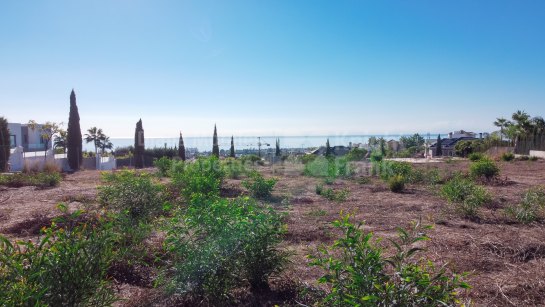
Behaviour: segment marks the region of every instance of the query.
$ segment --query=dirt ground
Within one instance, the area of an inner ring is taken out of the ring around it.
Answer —
[[[423,185],[409,185],[404,193],[395,194],[389,191],[384,183],[377,179],[365,184],[360,184],[355,180],[336,180],[332,188],[348,188],[350,192],[348,200],[339,203],[328,200],[316,194],[315,187],[323,180],[301,176],[303,166],[291,164],[261,167],[263,174],[280,178],[274,193],[276,201],[272,204],[277,210],[287,213],[286,220],[288,227],[285,246],[294,252],[291,265],[285,275],[310,285],[316,285],[316,280],[320,275],[318,269],[308,267],[307,254],[315,252],[319,244],[331,244],[337,234],[331,225],[341,211],[354,214],[356,221],[364,221],[366,229],[373,232],[378,236],[390,237],[395,235],[397,227],[406,226],[412,221],[419,220],[436,226],[428,234],[432,239],[427,242],[425,255],[438,264],[445,264],[457,273],[468,272],[467,280],[473,288],[464,298],[474,305],[501,306],[520,305],[524,306],[545,305],[545,224],[536,222],[528,225],[515,224],[504,214],[503,209],[519,202],[522,192],[531,187],[545,184],[545,160],[531,161],[499,162],[502,181],[497,184],[484,186],[494,197],[493,203],[480,211],[480,219],[468,220],[457,215],[432,187]],[[54,206],[60,202],[68,203],[71,208],[80,208],[95,202],[96,188],[100,183],[98,171],[83,171],[65,176],[59,187],[48,189],[37,189],[33,187],[13,188],[0,187],[0,233],[10,238],[27,239],[37,236],[41,226],[46,226],[52,216],[59,215]],[[414,165],[420,168],[440,168],[445,173],[468,170],[468,161],[453,161],[449,163],[441,162]],[[120,291],[126,297],[145,290],[133,285],[120,285]],[[240,180],[228,180],[225,184],[235,190],[240,189]],[[360,171],[365,172],[365,166],[360,164]]]

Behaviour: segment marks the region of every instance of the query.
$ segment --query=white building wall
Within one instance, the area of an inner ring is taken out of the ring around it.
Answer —
[[[15,123],[8,123],[8,128],[10,136],[14,134],[16,138],[16,142],[15,146],[22,146],[23,142],[21,124]]]

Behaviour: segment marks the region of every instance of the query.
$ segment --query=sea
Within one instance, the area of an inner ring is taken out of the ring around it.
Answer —
[[[253,136],[234,137],[234,145],[237,150],[250,149],[257,149],[260,142],[262,149],[270,148],[274,148],[276,139],[279,139],[280,147],[286,149],[304,149],[324,146],[329,138],[330,146],[348,146],[351,144],[367,144],[369,139],[373,136],[377,138],[383,137],[387,140],[398,140],[402,135],[330,135],[328,136]],[[211,151],[212,145],[212,137],[183,137],[185,149],[196,149],[200,152]],[[145,148],[171,147],[178,146],[179,138],[174,136],[173,138],[145,138]],[[133,138],[111,138],[110,141],[114,144],[113,148],[130,146],[135,144]],[[231,137],[218,137],[219,148],[227,150],[230,148]],[[92,143],[84,144],[84,150],[95,151]],[[427,134],[422,136],[426,139],[430,138],[432,140],[436,139],[437,135],[431,135]]]

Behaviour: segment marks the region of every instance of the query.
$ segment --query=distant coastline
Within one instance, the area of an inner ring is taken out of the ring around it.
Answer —
[[[369,138],[373,137],[398,140],[402,136],[410,134],[389,134],[387,135],[347,135],[313,136],[261,136],[262,148],[267,148],[267,144],[274,148],[275,139],[279,138],[281,148],[306,148],[317,147],[325,145],[327,138],[332,146],[341,145],[347,146],[350,144],[367,143]],[[210,151],[212,147],[212,136],[208,137],[184,137],[185,148],[195,148],[199,151]],[[171,138],[145,138],[145,144],[146,148],[163,147],[173,147],[178,145],[178,136]],[[258,149],[258,136],[246,136],[236,137],[234,138],[236,150],[249,149]],[[114,148],[132,146],[135,140],[130,138],[110,138]],[[229,149],[231,136],[226,137],[218,137],[220,149]],[[84,150],[94,151],[93,144],[84,144]],[[429,138],[433,140],[437,138],[437,134],[429,134]],[[428,139],[428,134],[422,134],[424,138]]]

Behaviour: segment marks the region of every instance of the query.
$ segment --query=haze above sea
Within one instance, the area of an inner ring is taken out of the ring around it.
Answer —
[[[403,135],[335,135],[331,136],[265,136],[260,138],[263,150],[269,147],[274,148],[276,138],[280,139],[280,148],[307,148],[324,146],[328,138],[331,146],[336,146],[340,145],[347,146],[351,143],[355,144],[360,143],[367,144],[370,137],[374,136],[378,138],[383,137],[387,140],[398,140]],[[212,145],[212,137],[184,137],[184,144],[186,148],[196,148],[199,152],[211,151]],[[178,146],[179,138],[176,137],[172,138],[145,138],[145,148],[164,147],[171,147]],[[234,137],[234,142],[236,150],[251,149],[258,149],[259,137],[255,136]],[[109,140],[114,144],[114,149],[118,147],[125,147],[134,145],[134,138],[113,138]],[[218,137],[219,145],[220,149],[229,149],[230,145],[231,137]],[[92,143],[84,143],[84,150],[95,151]],[[422,135],[425,139],[429,138],[433,140],[437,138],[437,134]]]

